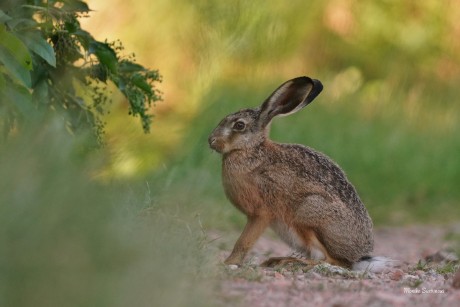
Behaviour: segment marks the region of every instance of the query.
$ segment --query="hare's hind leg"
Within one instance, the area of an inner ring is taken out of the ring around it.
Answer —
[[[296,227],[296,233],[304,245],[305,250],[309,251],[310,257],[309,259],[292,257],[274,257],[270,258],[262,263],[261,266],[269,267],[282,266],[289,264],[298,264],[308,266],[313,266],[318,264],[322,262],[326,262],[330,264],[345,267],[349,267],[349,264],[337,259],[331,257],[327,250],[324,246],[319,240],[315,232],[310,228]]]
[[[297,231],[305,244],[310,251],[311,255],[316,259],[320,259],[330,264],[345,267],[347,268],[350,267],[350,263],[344,261],[336,258],[332,257],[324,245],[319,239],[315,231],[309,228],[298,228]]]
[[[290,265],[313,266],[319,264],[325,258],[323,249],[319,247],[319,241],[315,239],[312,230],[300,228],[301,232],[298,227],[289,227],[282,223],[276,223],[272,225],[274,229],[287,244],[291,246],[291,248],[300,254],[300,257],[291,256],[285,257],[272,257],[262,263],[261,266],[266,267],[270,267]]]
[[[309,259],[290,257],[272,257],[267,260],[261,263],[260,266],[265,267],[273,267],[280,266],[293,265],[310,266],[314,266],[320,263],[320,261]]]

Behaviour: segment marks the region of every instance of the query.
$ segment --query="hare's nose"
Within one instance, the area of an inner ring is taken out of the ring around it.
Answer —
[[[212,148],[216,141],[216,138],[212,136],[211,135],[208,139],[209,146]]]

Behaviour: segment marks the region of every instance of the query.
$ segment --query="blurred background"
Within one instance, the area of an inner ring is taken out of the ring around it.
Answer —
[[[123,99],[116,100],[111,115],[107,120],[107,139],[111,164],[103,173],[109,178],[138,178],[150,175],[158,176],[158,187],[164,184],[169,196],[183,197],[188,202],[180,205],[209,215],[205,223],[219,228],[221,221],[239,220],[239,215],[224,198],[219,181],[219,157],[208,149],[207,136],[224,115],[241,108],[257,106],[281,83],[296,76],[307,75],[322,80],[324,92],[310,107],[290,117],[275,120],[271,134],[275,140],[305,144],[326,153],[341,165],[357,188],[377,224],[397,224],[407,222],[441,222],[459,217],[460,147],[458,86],[460,78],[460,9],[453,1],[322,1],[291,1],[288,6],[282,1],[234,1],[225,4],[215,1],[168,1],[126,3],[122,1],[88,1],[94,12],[82,24],[99,38],[122,39],[127,50],[134,51],[140,63],[159,69],[163,77],[162,91],[165,100],[157,105],[151,134],[143,135],[135,119],[127,118]],[[230,218],[215,218],[216,213]]]
[[[241,108],[257,106],[280,84],[290,78],[305,75],[321,80],[324,86],[322,94],[302,112],[273,121],[271,136],[273,140],[305,144],[327,154],[341,166],[357,189],[377,227],[416,224],[448,224],[460,221],[460,110],[458,85],[460,81],[460,8],[454,0],[316,1],[211,1],[207,0],[107,1],[88,0],[93,11],[88,18],[81,18],[82,26],[100,40],[121,40],[128,52],[134,52],[139,63],[159,70],[164,78],[160,88],[164,100],[155,106],[151,133],[144,134],[137,119],[127,116],[127,101],[115,92],[106,123],[105,147],[96,153],[82,155],[80,138],[70,138],[53,122],[16,138],[6,146],[1,145],[0,239],[6,247],[0,254],[0,305],[49,306],[77,305],[118,306],[193,306],[214,305],[210,281],[221,276],[214,269],[217,258],[214,253],[221,243],[207,239],[208,231],[240,231],[246,219],[226,200],[220,181],[220,156],[208,149],[207,136],[224,116]]]

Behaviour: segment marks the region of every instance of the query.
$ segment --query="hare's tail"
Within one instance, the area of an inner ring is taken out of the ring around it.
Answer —
[[[393,269],[398,268],[402,265],[401,261],[385,257],[379,256],[364,256],[357,262],[352,265],[352,271],[366,271],[374,273],[378,273],[387,272]]]

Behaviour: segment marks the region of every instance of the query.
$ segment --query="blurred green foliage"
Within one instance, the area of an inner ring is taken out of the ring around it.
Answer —
[[[71,139],[61,127],[60,120],[55,118],[44,125],[42,120],[36,127],[24,129],[20,135],[9,139],[5,146],[0,146],[0,169],[2,175],[0,179],[0,258],[0,306],[208,306],[213,288],[207,283],[211,269],[205,236],[197,219],[186,221],[180,219],[173,210],[158,207],[155,192],[150,190],[148,182],[126,183],[116,182],[103,184],[92,177],[101,162],[100,153],[82,154],[80,148],[86,146],[87,140],[81,136]]]
[[[93,129],[98,137],[102,136],[104,124],[101,116],[107,113],[107,102],[110,97],[106,81],[111,81],[124,95],[130,103],[130,114],[140,117],[144,132],[150,131],[151,117],[147,110],[160,99],[159,92],[154,86],[154,82],[160,81],[160,76],[157,70],[149,70],[136,63],[133,55],[127,56],[122,55],[123,48],[121,42],[109,43],[95,40],[91,34],[81,28],[79,18],[88,14],[90,10],[86,2],[74,0],[60,1],[24,0],[3,2],[0,6],[0,98],[2,102],[0,106],[0,132],[5,136],[20,127],[22,123],[38,113],[58,112],[65,117],[65,128],[74,133],[82,129]]]

